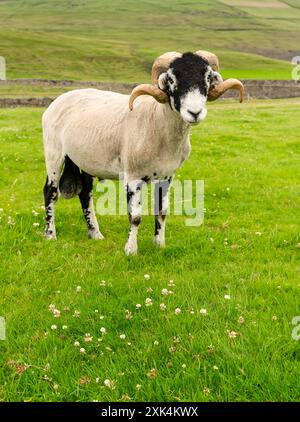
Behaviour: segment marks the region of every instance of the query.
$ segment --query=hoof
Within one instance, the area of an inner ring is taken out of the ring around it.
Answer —
[[[137,246],[132,245],[128,241],[125,246],[125,254],[128,256],[133,256],[137,255]]]
[[[104,238],[104,237],[100,232],[94,231],[88,231],[88,236],[90,239],[97,240],[103,240]]]
[[[57,240],[56,234],[51,232],[52,233],[47,232],[49,233],[45,233],[45,236],[46,240]]]
[[[165,241],[164,239],[160,239],[158,235],[156,235],[153,240],[154,244],[161,248],[164,248],[165,246]]]

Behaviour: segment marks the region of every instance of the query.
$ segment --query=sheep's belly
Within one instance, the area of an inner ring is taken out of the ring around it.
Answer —
[[[100,179],[119,179],[119,174],[121,174],[122,170],[120,166],[120,161],[118,157],[110,160],[105,160],[101,159],[101,156],[97,157],[91,155],[88,160],[80,154],[77,154],[73,152],[68,154],[73,162],[82,170],[91,175]]]

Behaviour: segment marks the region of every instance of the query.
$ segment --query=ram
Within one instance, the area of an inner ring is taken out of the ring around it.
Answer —
[[[155,180],[155,243],[160,246],[165,246],[165,218],[168,206],[168,189],[174,174],[190,153],[189,129],[204,120],[207,114],[206,102],[215,100],[229,89],[237,89],[240,93],[240,101],[243,100],[244,89],[242,83],[234,78],[223,81],[218,71],[219,67],[218,59],[214,54],[204,51],[182,54],[174,52],[166,53],[156,59],[152,68],[152,84],[143,84],[136,87],[129,96],[117,93],[92,89],[75,90],[64,94],[57,98],[43,114],[43,135],[47,176],[44,192],[46,219],[46,239],[56,239],[54,209],[59,190],[64,197],[69,198],[78,194],[87,224],[89,238],[102,239],[95,213],[92,196],[93,178],[106,179],[119,179],[120,172],[125,175],[130,226],[129,235],[125,248],[126,255],[137,253],[137,234],[142,215],[141,190],[143,184]]]

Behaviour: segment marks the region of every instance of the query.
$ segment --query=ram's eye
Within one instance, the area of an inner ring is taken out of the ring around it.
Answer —
[[[169,82],[172,86],[174,84],[174,80],[170,78],[169,77]]]

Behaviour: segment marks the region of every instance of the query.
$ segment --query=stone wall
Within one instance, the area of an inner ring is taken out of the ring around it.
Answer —
[[[284,80],[251,80],[242,80],[245,86],[246,98],[266,99],[289,98],[300,97],[300,81]],[[61,80],[32,79],[19,79],[13,80],[0,81],[0,85],[12,85],[16,84],[21,85],[36,85],[45,87],[49,87],[53,86],[71,89],[89,87],[93,87],[105,90],[110,90],[126,94],[130,93],[137,84],[108,83],[98,82],[65,81]],[[47,107],[55,97],[29,98],[0,98],[0,107],[15,107],[24,106]],[[237,93],[233,91],[230,91],[221,98],[230,98],[237,97]]]
[[[246,98],[268,99],[285,98],[289,98],[300,97],[300,81],[286,80],[242,80],[245,86]],[[228,98],[232,97],[237,94],[231,91],[225,94],[223,98]]]

